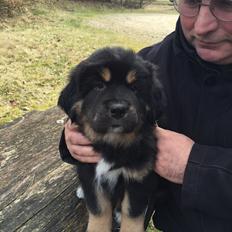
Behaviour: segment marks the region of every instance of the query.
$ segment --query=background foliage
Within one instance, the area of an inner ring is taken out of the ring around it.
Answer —
[[[39,3],[49,5],[53,5],[63,1],[60,0],[0,0],[0,17],[11,17],[18,14],[26,12],[30,7]],[[117,6],[131,8],[141,8],[145,6],[146,5],[153,3],[158,3],[159,5],[160,0],[97,0],[93,0],[92,3],[98,4],[100,3],[105,5],[107,4],[113,6]],[[86,0],[84,1],[70,0],[68,1],[77,2],[91,2],[91,1]],[[166,0],[167,3],[169,1],[167,0]]]
[[[66,0],[53,1],[5,0],[0,0],[1,11],[7,12],[8,6],[12,7],[12,13],[10,18],[1,14],[0,33],[0,125],[7,123],[19,117],[32,110],[44,110],[56,105],[57,99],[60,91],[64,86],[71,68],[99,47],[116,45],[120,46],[129,47],[137,51],[146,46],[159,41],[175,27],[176,15],[171,6],[165,1],[151,7],[138,10],[131,10],[113,6],[111,4],[99,3],[66,1]],[[151,22],[155,18],[154,27],[151,27]]]

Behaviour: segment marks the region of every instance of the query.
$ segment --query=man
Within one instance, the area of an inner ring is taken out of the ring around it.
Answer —
[[[138,53],[144,58],[159,66],[159,77],[163,84],[167,95],[168,104],[166,113],[167,121],[164,126],[161,121],[154,132],[158,139],[158,148],[157,161],[154,165],[155,172],[165,179],[164,187],[168,192],[167,198],[163,204],[157,206],[153,217],[155,225],[158,229],[167,232],[232,232],[232,226],[232,0],[212,0],[208,1],[188,0],[175,0],[174,5],[180,15],[175,31],[169,35],[160,43],[142,50]],[[94,152],[89,141],[78,132],[76,126],[68,122],[65,126],[65,133],[66,143],[72,157],[63,155],[63,159],[68,162],[72,162],[76,159],[83,162],[98,162],[101,156]]]

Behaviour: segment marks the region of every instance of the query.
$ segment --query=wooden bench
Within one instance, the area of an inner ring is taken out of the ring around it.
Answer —
[[[63,231],[73,231],[80,232],[85,231],[87,220],[87,214],[85,206],[82,201],[76,197],[76,189],[78,185],[78,178],[76,177],[75,168],[61,161],[59,156],[58,145],[61,132],[63,126],[60,120],[64,117],[64,114],[56,107],[43,112],[32,112],[17,120],[12,123],[0,128],[0,232],[26,231],[27,232],[40,231],[58,232]]]

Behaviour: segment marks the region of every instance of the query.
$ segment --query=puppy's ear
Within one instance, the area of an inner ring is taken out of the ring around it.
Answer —
[[[152,113],[153,121],[154,123],[160,120],[161,120],[162,116],[164,116],[165,109],[166,105],[166,97],[164,91],[164,90],[161,84],[158,80],[156,76],[154,79],[153,77],[152,95]]]
[[[61,91],[58,101],[58,106],[61,107],[62,111],[63,109],[67,115],[71,118],[72,118],[72,113],[71,111],[74,104],[79,100],[81,100],[80,89],[80,80],[86,68],[86,62],[84,61],[82,62],[74,68],[69,76],[69,81],[65,88]]]
[[[151,73],[152,79],[151,98],[151,114],[150,119],[152,124],[154,124],[161,120],[162,122],[165,111],[166,103],[166,96],[164,90],[160,81],[158,80],[157,75],[158,67],[150,63],[147,64]]]

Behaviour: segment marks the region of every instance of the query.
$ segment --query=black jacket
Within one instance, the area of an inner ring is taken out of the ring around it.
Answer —
[[[232,232],[232,64],[223,66],[215,65],[205,62],[198,57],[194,49],[188,44],[183,35],[179,21],[178,22],[175,32],[166,37],[162,42],[153,46],[141,50],[139,54],[144,58],[158,65],[159,67],[159,77],[164,86],[168,99],[166,128],[186,135],[196,142],[192,149],[185,173],[183,185],[179,185],[170,183],[165,184],[169,194],[164,204],[158,207],[155,212],[155,223],[158,228],[166,232]]]

